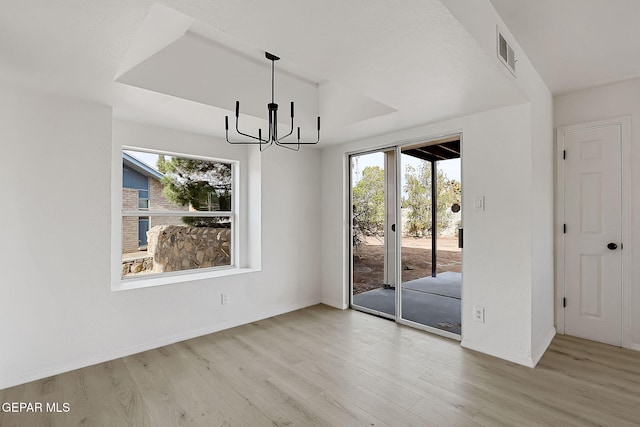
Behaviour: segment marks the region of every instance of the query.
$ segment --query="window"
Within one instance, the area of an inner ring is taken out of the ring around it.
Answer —
[[[224,268],[235,265],[234,240],[236,217],[234,204],[235,190],[235,162],[214,159],[182,157],[165,153],[128,150],[122,151],[122,264],[122,280],[146,276],[194,270]]]
[[[144,190],[140,189],[142,190],[138,190],[138,208],[141,210],[148,210],[149,208],[149,192],[148,190]]]

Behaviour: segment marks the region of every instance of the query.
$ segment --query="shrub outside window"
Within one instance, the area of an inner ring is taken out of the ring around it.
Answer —
[[[235,261],[233,244],[235,217],[234,208],[234,162],[229,161],[186,157],[160,153],[126,149],[122,151],[123,171],[122,206],[122,279],[139,278],[144,275],[161,274],[184,271],[228,267],[233,266]]]

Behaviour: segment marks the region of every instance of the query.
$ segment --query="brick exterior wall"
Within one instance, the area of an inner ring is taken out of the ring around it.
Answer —
[[[166,199],[162,193],[163,186],[159,180],[150,177],[149,206],[150,210],[163,211],[174,211],[179,215],[179,212],[185,212],[189,210],[189,206],[180,207],[173,204]],[[139,251],[138,217],[122,217],[122,253],[131,253]],[[139,211],[139,204],[138,200],[139,194],[137,189],[122,188],[122,211]],[[150,217],[150,228],[159,225],[184,225],[179,216],[176,217]],[[146,216],[146,211],[140,211],[142,216]]]
[[[154,179],[150,179],[150,209],[157,211],[180,211],[184,212],[188,211],[188,206],[177,206],[165,198],[163,194],[163,187],[162,183],[158,180]]]
[[[166,199],[162,193],[163,189],[161,182],[155,179],[150,179],[150,210],[161,211],[168,211],[185,212],[189,210],[188,206],[181,207],[177,206]],[[184,225],[179,216],[177,217],[150,217],[150,228],[159,225]]]
[[[138,252],[138,218],[134,217],[122,217],[122,253]],[[127,211],[134,211],[138,210],[138,190],[127,188],[122,188],[122,210]]]

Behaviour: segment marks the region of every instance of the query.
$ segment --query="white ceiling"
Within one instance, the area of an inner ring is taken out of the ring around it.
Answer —
[[[296,101],[296,117],[323,115],[323,144],[347,141],[525,101],[524,96],[504,73],[495,57],[487,55],[438,0],[276,0],[268,1],[164,0],[155,5],[151,0],[119,1],[95,0],[4,0],[0,17],[0,81],[78,97],[114,106],[115,116],[213,135],[224,135],[224,115],[233,116],[234,104],[229,94],[248,97],[256,83],[245,79],[264,71],[267,93],[270,75],[262,53],[265,49],[284,59],[276,64],[317,85],[317,101]],[[240,69],[213,48],[209,50],[199,40],[210,47],[222,46],[243,55],[255,55],[255,70]],[[258,92],[245,110],[257,118],[246,118],[252,126],[263,126],[268,101]],[[287,95],[286,78],[279,77],[275,88]],[[251,102],[265,104],[264,115],[249,107]],[[282,111],[287,123],[289,100],[281,99]],[[151,19],[155,13],[161,15],[160,21]],[[216,98],[224,89],[230,93]]]
[[[640,0],[490,0],[552,92],[558,94],[584,88],[632,78],[640,76]]]

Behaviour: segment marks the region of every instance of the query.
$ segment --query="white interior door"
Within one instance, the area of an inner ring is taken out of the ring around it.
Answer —
[[[597,127],[571,128],[564,131],[565,169],[565,263],[565,334],[572,335],[618,346],[622,345],[622,179],[622,131],[619,123]]]

